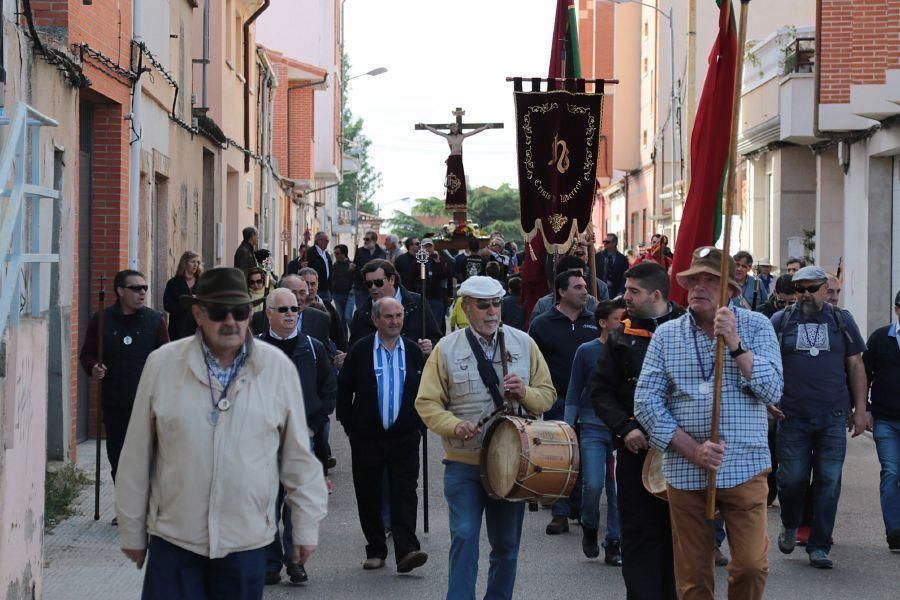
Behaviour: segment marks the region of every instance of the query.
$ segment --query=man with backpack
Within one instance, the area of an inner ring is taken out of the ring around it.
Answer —
[[[841,473],[846,451],[846,435],[844,429],[848,424],[854,438],[866,429],[866,374],[862,359],[865,343],[851,314],[826,302],[828,276],[820,267],[808,266],[800,269],[792,278],[797,295],[798,303],[775,314],[771,319],[780,344],[784,374],[784,390],[780,408],[784,415],[777,434],[776,452],[779,464],[777,478],[783,528],[778,539],[779,550],[788,555],[794,550],[802,514],[804,494],[812,494],[813,518],[807,549],[811,566],[828,569],[834,566],[829,556],[836,511],[841,489]],[[812,470],[814,485],[807,493]]]

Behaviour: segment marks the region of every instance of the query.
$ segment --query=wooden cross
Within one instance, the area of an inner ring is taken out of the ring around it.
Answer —
[[[436,129],[450,129],[451,125],[457,125],[460,131],[467,129],[475,129],[488,124],[489,123],[463,123],[463,116],[465,115],[465,111],[460,107],[458,107],[450,113],[455,117],[455,123],[435,124],[428,124],[426,125]],[[492,129],[501,129],[504,127],[503,123],[490,123]],[[423,130],[427,127],[421,124],[415,124],[415,130]]]

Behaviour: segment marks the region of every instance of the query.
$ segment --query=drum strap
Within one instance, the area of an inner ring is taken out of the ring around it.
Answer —
[[[486,356],[483,350],[469,327],[465,331],[465,336],[476,359],[479,374],[482,381],[489,391],[496,408],[500,409],[504,404],[503,396],[499,388],[499,379],[491,361]]]

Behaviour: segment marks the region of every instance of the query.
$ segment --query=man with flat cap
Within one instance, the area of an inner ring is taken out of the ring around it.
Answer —
[[[798,297],[796,304],[774,314],[771,320],[780,344],[785,381],[780,407],[784,415],[776,434],[777,477],[782,526],[777,545],[783,553],[790,554],[796,545],[797,530],[801,523],[805,494],[812,494],[812,520],[806,548],[811,566],[828,570],[834,565],[829,555],[837,506],[841,488],[841,476],[846,450],[846,429],[849,423],[854,438],[866,430],[867,381],[862,355],[867,347],[851,314],[826,302],[828,274],[818,266],[805,266],[791,277]],[[810,471],[814,482],[810,488]]]
[[[767,440],[767,406],[780,400],[783,383],[781,362],[775,334],[768,320],[758,312],[719,306],[721,276],[727,277],[732,297],[742,292],[734,278],[735,262],[727,256],[727,271],[723,274],[721,250],[704,246],[694,251],[690,268],[677,274],[678,283],[688,291],[688,313],[660,325],[650,341],[635,391],[633,413],[648,435],[650,445],[664,454],[663,466],[671,518],[677,595],[680,600],[711,600],[715,597],[714,528],[705,520],[708,472],[716,472],[716,505],[726,524],[732,557],[728,567],[729,599],[763,599],[768,571],[766,522],[767,474],[771,466]],[[717,335],[723,337],[726,345],[721,386],[720,442],[710,440]]]
[[[300,382],[295,367],[281,349],[254,340],[247,332],[252,305],[244,274],[237,268],[215,268],[201,274],[196,297],[184,296],[198,325],[195,335],[164,346],[149,356],[142,374],[120,462],[115,495],[122,550],[140,569],[149,551],[142,595],[144,600],[261,599],[265,578],[266,549],[276,534],[275,505],[279,480],[283,485],[293,519],[294,563],[303,564],[316,549],[319,523],[327,512],[327,493],[321,466],[311,451]]]
[[[470,326],[449,334],[435,346],[426,364],[415,405],[425,425],[442,437],[445,455],[444,492],[450,514],[451,545],[447,599],[474,598],[477,579],[479,544],[483,513],[491,548],[486,598],[499,599],[512,598],[525,503],[491,499],[482,487],[479,468],[483,431],[482,420],[504,404],[512,414],[542,414],[554,403],[556,394],[548,368],[535,342],[525,333],[512,328],[499,328],[501,321],[500,309],[504,290],[498,280],[483,276],[471,276],[461,285],[458,292]],[[500,348],[505,345],[506,357],[501,357]],[[505,361],[508,373],[502,374]]]

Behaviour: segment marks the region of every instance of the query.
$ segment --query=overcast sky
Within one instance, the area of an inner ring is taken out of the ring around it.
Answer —
[[[361,77],[350,82],[349,101],[354,114],[365,119],[364,132],[373,142],[370,154],[373,164],[382,173],[383,187],[374,195],[384,217],[390,217],[394,209],[407,210],[412,202],[398,202],[403,197],[443,196],[443,181],[448,147],[445,140],[429,132],[413,130],[415,122],[435,123],[452,121],[451,110],[460,105],[466,112],[464,122],[504,122],[505,130],[487,130],[464,142],[465,167],[470,186],[497,186],[507,182],[518,188],[515,148],[514,109],[511,83],[504,82],[506,76],[547,76],[555,0],[421,0],[414,2],[395,0],[345,0],[345,42],[354,75],[382,66],[389,71],[376,77]]]

